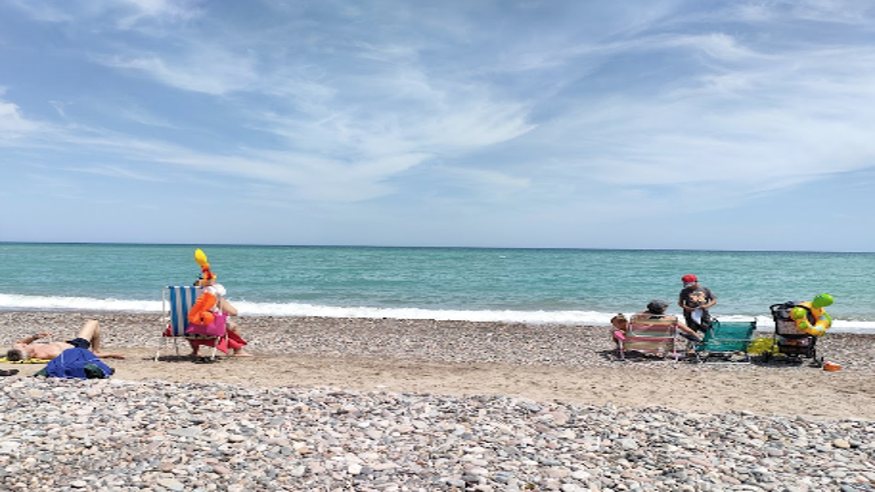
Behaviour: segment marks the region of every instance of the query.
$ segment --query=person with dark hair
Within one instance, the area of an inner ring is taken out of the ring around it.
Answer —
[[[96,356],[105,358],[124,359],[124,355],[120,353],[101,353],[100,348],[100,328],[97,320],[87,320],[74,339],[64,342],[37,343],[35,341],[53,336],[49,333],[41,333],[26,337],[14,343],[12,348],[7,352],[6,357],[8,361],[13,362],[34,359],[52,360],[69,348],[82,348],[90,351]]]
[[[676,316],[664,314],[669,304],[665,301],[660,299],[656,299],[649,302],[647,306],[647,310],[638,314],[645,316],[662,319],[669,318],[673,319],[679,331],[681,336],[691,341],[698,343],[702,341],[702,337],[695,331],[679,320],[678,320]]]
[[[688,274],[682,277],[684,288],[680,291],[678,304],[683,310],[686,324],[695,331],[703,333],[709,329],[711,325],[711,317],[708,310],[717,303],[717,297],[709,288],[699,284],[696,275]]]

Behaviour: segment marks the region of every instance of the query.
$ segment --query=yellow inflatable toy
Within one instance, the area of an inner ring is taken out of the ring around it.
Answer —
[[[198,248],[195,252],[194,256],[196,261],[201,267],[204,279],[208,280],[217,278],[216,276],[210,269],[210,265],[207,258],[206,254],[202,250]]]
[[[805,301],[800,303],[790,311],[791,318],[795,321],[797,329],[802,332],[814,336],[821,336],[831,327],[832,319],[823,308],[832,304],[834,300],[830,294],[822,293],[816,296],[812,302]],[[813,324],[809,317],[809,313],[814,319]]]

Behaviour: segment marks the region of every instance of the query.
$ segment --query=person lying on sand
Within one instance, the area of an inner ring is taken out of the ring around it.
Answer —
[[[58,356],[65,350],[71,348],[81,348],[89,350],[99,357],[105,358],[124,359],[124,355],[120,353],[101,353],[100,348],[100,328],[97,320],[87,320],[74,339],[64,342],[34,343],[38,340],[52,336],[50,333],[40,333],[22,339],[14,343],[12,348],[6,354],[7,360],[11,362],[26,360],[31,358],[51,360]]]

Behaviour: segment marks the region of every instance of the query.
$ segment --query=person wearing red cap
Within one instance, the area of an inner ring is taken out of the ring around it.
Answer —
[[[717,303],[717,296],[707,287],[699,285],[697,277],[692,274],[688,274],[681,277],[684,287],[680,292],[678,304],[683,310],[686,323],[692,329],[700,332],[704,332],[710,328],[711,320],[710,314],[708,310]]]

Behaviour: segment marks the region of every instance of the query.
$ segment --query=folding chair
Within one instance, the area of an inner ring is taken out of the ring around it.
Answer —
[[[695,347],[697,362],[703,362],[718,359],[722,362],[741,363],[750,363],[751,359],[747,349],[752,341],[756,326],[756,320],[746,321],[722,322],[718,320],[713,320],[710,327],[705,334],[703,342]],[[736,355],[740,355],[739,361],[732,358]]]
[[[221,341],[227,338],[227,330],[223,336],[191,335],[185,333],[189,323],[188,316],[190,310],[202,293],[202,288],[194,286],[168,286],[163,289],[162,296],[163,312],[167,322],[167,326],[161,337],[155,360],[158,360],[162,349],[170,338],[174,341],[175,354],[179,355],[178,343],[179,339],[213,342],[210,359],[214,360]]]
[[[680,345],[678,341],[677,318],[669,315],[653,315],[640,313],[632,316],[629,321],[628,328],[625,333],[618,331],[614,332],[614,337],[617,342],[619,359],[624,361],[628,352],[659,357],[672,357],[676,361],[682,356],[679,352]]]

